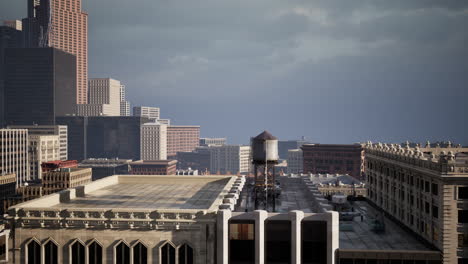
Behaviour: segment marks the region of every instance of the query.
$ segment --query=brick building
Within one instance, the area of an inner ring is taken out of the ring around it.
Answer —
[[[324,174],[348,174],[358,179],[362,178],[364,167],[364,152],[362,146],[359,144],[306,144],[301,147],[303,154],[303,173]]]
[[[176,175],[176,170],[177,160],[166,160],[146,161],[141,160],[129,163],[130,167],[130,174],[135,175]]]
[[[199,146],[200,136],[200,126],[167,126],[167,157],[173,157],[179,152],[190,152],[194,150]]]

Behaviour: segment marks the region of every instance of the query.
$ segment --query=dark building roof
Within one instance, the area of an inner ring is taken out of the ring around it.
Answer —
[[[261,140],[277,140],[277,138],[275,137],[269,132],[265,130],[261,134],[257,135],[254,139]]]

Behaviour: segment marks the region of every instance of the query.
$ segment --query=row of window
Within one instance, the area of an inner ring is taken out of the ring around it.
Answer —
[[[33,238],[25,245],[25,254],[26,264],[58,264],[58,245],[53,239],[49,239],[41,245],[39,241]],[[103,264],[103,246],[96,240],[91,241],[87,246],[77,238],[69,245],[69,253],[70,263],[75,264]],[[139,241],[132,246],[121,239],[113,248],[113,263],[118,264],[147,264],[149,251],[146,245]],[[159,263],[164,264],[176,264],[176,255],[178,255],[177,264],[194,264],[194,252],[192,247],[185,243],[177,247],[168,241],[159,247]]]

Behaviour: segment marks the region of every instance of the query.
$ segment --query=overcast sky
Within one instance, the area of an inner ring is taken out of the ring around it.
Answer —
[[[293,139],[304,136],[311,141],[325,143],[349,143],[368,140],[387,142],[450,140],[468,145],[468,1],[451,0],[356,0],[350,1],[272,0],[84,0],[83,8],[89,15],[89,77],[111,77],[122,81],[127,87],[128,98],[132,105],[159,106],[163,116],[180,125],[201,125],[201,135],[208,137],[228,137],[229,143],[247,143],[250,137],[266,129],[281,139]],[[26,0],[0,0],[0,19],[15,19],[26,16]]]

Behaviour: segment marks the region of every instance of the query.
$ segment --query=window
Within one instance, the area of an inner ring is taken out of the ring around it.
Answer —
[[[459,187],[458,190],[458,199],[468,199],[468,187]]]
[[[76,240],[71,246],[71,256],[70,254],[72,264],[84,264],[85,262],[85,246],[78,240]]]
[[[44,263],[49,264],[57,264],[58,262],[58,248],[56,244],[51,240],[50,240],[45,244],[44,249]]]
[[[468,247],[468,234],[459,234],[458,237],[458,246],[461,247]]]
[[[194,263],[193,258],[193,248],[186,244],[183,244],[179,249],[179,264],[192,264]]]
[[[436,196],[438,195],[438,184],[434,183],[432,183],[431,190],[432,190],[432,194]]]
[[[425,192],[430,192],[430,185],[428,181],[424,181],[425,185]]]
[[[93,241],[88,247],[88,264],[102,264],[102,247],[97,241]]]
[[[468,223],[468,210],[459,210],[458,213],[458,222],[461,223]]]
[[[26,248],[27,252],[27,263],[30,264],[40,264],[41,262],[41,247],[37,241],[33,240],[31,240],[29,244],[28,244]]]
[[[165,245],[161,247],[161,255],[160,253],[161,259],[161,264],[175,264],[175,249],[170,243],[166,243]]]
[[[434,205],[432,205],[432,215],[434,218],[438,218],[438,207]]]
[[[133,246],[133,263],[136,264],[146,264],[147,262],[147,247],[140,242]]]
[[[118,264],[130,264],[130,249],[128,245],[124,242],[122,241],[116,246],[115,251],[115,263]]]

